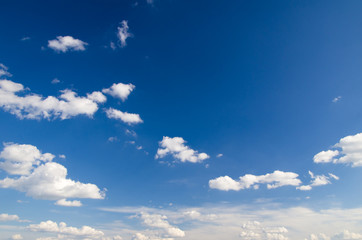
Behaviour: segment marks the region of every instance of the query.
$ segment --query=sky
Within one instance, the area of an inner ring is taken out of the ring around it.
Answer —
[[[121,240],[235,240],[341,240],[362,239],[362,173],[362,80],[362,2],[326,0],[230,1],[203,0],[193,1],[165,0],[106,0],[50,1],[0,0],[0,183],[0,240]]]

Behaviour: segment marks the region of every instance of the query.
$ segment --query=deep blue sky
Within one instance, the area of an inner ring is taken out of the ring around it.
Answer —
[[[0,213],[13,213],[37,223],[50,219],[57,222],[64,221],[75,226],[104,224],[121,218],[116,214],[100,211],[104,207],[146,206],[151,207],[168,206],[197,207],[225,202],[232,204],[254,204],[259,198],[274,201],[283,207],[302,206],[318,211],[324,208],[359,208],[361,195],[359,183],[362,179],[360,168],[342,164],[315,164],[312,157],[323,150],[328,150],[343,137],[361,132],[362,126],[361,96],[362,84],[362,1],[195,1],[155,0],[151,5],[142,0],[137,1],[1,1],[0,3],[0,63],[6,65],[13,76],[5,78],[29,88],[28,92],[48,96],[60,96],[59,90],[71,89],[81,96],[110,87],[114,83],[132,83],[136,87],[125,102],[107,95],[107,101],[92,117],[76,116],[69,119],[39,120],[21,119],[0,108],[0,141],[34,145],[43,152],[66,155],[66,159],[55,160],[67,168],[69,178],[85,183],[92,183],[107,190],[105,200],[82,200],[83,206],[77,209],[54,206],[52,201],[35,199],[13,189],[0,189]],[[262,184],[258,190],[222,191],[209,188],[209,180],[226,175],[236,180],[246,174],[263,175],[276,170],[297,173],[304,185],[310,182],[309,169],[317,175],[332,173],[340,177],[338,181],[330,180],[332,184],[316,187],[309,191],[298,191],[291,185],[269,190]],[[161,163],[155,156],[163,136],[180,137],[187,141],[186,145],[197,151],[206,153],[211,157],[200,163],[180,162],[167,155],[163,160],[172,164]],[[70,36],[88,43],[85,51],[57,52],[48,47],[48,42],[58,36]],[[111,107],[132,113],[139,113],[144,123],[131,125],[106,117],[105,108]],[[117,42],[117,29],[123,20],[127,20],[131,37],[127,38],[127,46],[110,49],[110,42]],[[126,135],[126,129],[135,131],[137,136]],[[18,199],[29,202],[25,206],[17,203]],[[57,85],[50,82],[55,78],[61,80]],[[4,171],[0,171],[2,179],[9,175]],[[109,142],[108,137],[117,137],[117,141]],[[331,101],[340,95],[338,102]],[[88,218],[95,215],[99,220]]]

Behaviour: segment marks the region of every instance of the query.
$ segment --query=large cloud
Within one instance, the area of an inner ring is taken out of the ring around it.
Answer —
[[[48,41],[48,47],[58,52],[62,52],[64,53],[68,51],[83,51],[85,50],[85,46],[88,45],[87,43],[82,41],[78,39],[76,39],[71,36],[57,36],[56,39]]]
[[[162,140],[162,141],[159,142],[160,147],[158,148],[157,153],[155,157],[156,159],[160,158],[164,158],[166,156],[170,154],[171,155],[176,159],[180,160],[182,162],[190,162],[194,163],[201,162],[204,160],[210,158],[208,157],[210,156],[205,153],[198,153],[198,151],[194,150],[184,144],[187,142],[182,138],[180,137],[169,138],[171,137],[164,136]]]
[[[0,156],[5,159],[5,163],[11,161],[8,165],[12,167],[3,168],[10,174],[22,175],[19,177],[7,177],[4,179],[0,180],[0,188],[9,188],[24,192],[29,196],[37,199],[58,200],[68,198],[79,198],[102,199],[104,198],[104,194],[96,185],[88,183],[83,183],[67,178],[67,169],[63,166],[54,162],[49,161],[53,159],[54,155],[48,153],[46,154],[41,154],[39,150],[34,146],[29,145],[7,144]],[[30,152],[29,156],[25,156],[27,152]],[[13,167],[12,165],[17,166],[18,163],[19,168]],[[44,164],[41,160],[46,162]],[[24,166],[24,161],[26,165]]]
[[[259,187],[259,184],[267,184],[267,188],[270,189],[276,188],[284,186],[298,186],[302,183],[298,178],[298,174],[291,172],[285,172],[277,170],[272,173],[256,176],[258,175],[247,174],[239,178],[239,180],[234,180],[228,176],[224,176],[213,179],[209,181],[209,188],[227,191],[231,190],[238,191],[243,189],[247,189],[252,187],[256,189]]]
[[[331,162],[337,164],[345,164],[350,165],[353,167],[358,167],[362,166],[362,133],[357,133],[359,134],[347,136],[341,139],[338,143],[333,146],[334,148],[338,148],[338,150],[331,150],[323,151],[319,153],[314,156],[314,163],[329,163]]]

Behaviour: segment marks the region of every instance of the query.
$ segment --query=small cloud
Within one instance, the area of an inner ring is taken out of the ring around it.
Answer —
[[[215,157],[219,158],[223,156],[224,155],[220,153],[221,154],[219,154]]]
[[[52,84],[56,84],[60,83],[60,80],[56,78],[54,78],[51,82]]]
[[[126,141],[126,143],[131,144],[135,144],[135,141]]]
[[[60,153],[59,158],[64,159],[67,157],[63,154],[61,154]]]
[[[131,137],[136,137],[137,135],[137,133],[133,130],[126,129],[125,131],[126,135],[133,136]]]
[[[27,41],[31,39],[31,38],[27,36],[28,37],[25,37],[21,38],[21,41]]]
[[[1,63],[0,64],[0,77],[5,76],[11,77],[12,75],[12,74],[8,72],[8,67]]]
[[[55,201],[55,205],[69,207],[81,207],[82,205],[82,203],[81,202],[77,200],[71,201],[69,201],[65,199],[62,199],[58,200],[56,203]]]
[[[11,240],[22,240],[23,239],[22,235],[18,234],[14,234],[16,235],[12,235]]]
[[[147,4],[153,5],[154,1],[155,0],[146,0]]]
[[[337,96],[339,97],[335,97],[332,101],[334,103],[335,103],[341,100],[342,96]]]
[[[119,120],[129,125],[143,123],[143,121],[139,115],[139,114],[124,112],[111,108],[110,108],[106,110],[106,114],[108,118],[113,119]]]
[[[129,30],[128,21],[124,20],[121,23],[121,27],[118,27],[118,29],[117,36],[120,42],[120,45],[122,48],[126,46],[127,44],[126,42],[127,38],[134,36],[129,32]]]
[[[141,146],[137,146],[136,149],[138,150],[142,150],[144,148]]]
[[[116,46],[114,42],[110,42],[110,47],[113,51],[114,50],[116,49]]]
[[[115,142],[120,140],[115,136],[113,137],[109,137],[108,140],[110,142]]]
[[[52,49],[57,52],[62,52],[64,53],[71,50],[74,51],[86,51],[85,46],[89,44],[78,39],[76,39],[71,36],[57,36],[56,39],[48,41],[48,47]]]

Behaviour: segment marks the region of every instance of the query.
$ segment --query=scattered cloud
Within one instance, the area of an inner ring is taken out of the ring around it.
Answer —
[[[0,221],[18,221],[21,219],[16,215],[11,215],[4,213],[2,214],[0,214]]]
[[[126,42],[127,38],[134,36],[129,31],[128,21],[124,20],[121,22],[121,26],[119,27],[118,28],[117,36],[120,42],[120,45],[122,48],[126,46],[127,44]]]
[[[353,167],[358,167],[362,166],[362,133],[357,133],[359,134],[347,136],[341,139],[340,139],[339,143],[335,144],[332,148],[338,148],[338,150],[331,150],[323,151],[319,153],[314,156],[314,163],[329,163],[331,162],[335,164],[345,164],[350,165]]]
[[[88,45],[87,43],[82,41],[78,39],[76,39],[71,36],[57,36],[56,39],[48,41],[48,47],[52,49],[57,52],[62,52],[64,53],[68,51],[86,51],[85,46]]]
[[[85,115],[91,118],[98,109],[99,99],[95,99],[94,93],[90,94],[86,97],[80,97],[74,92],[68,89],[61,91],[59,98],[51,96],[44,98],[39,95],[31,93],[24,96],[20,96],[17,94],[22,93],[26,90],[22,84],[16,83],[9,80],[0,80],[0,107],[21,119],[54,119],[59,118],[63,120],[79,115]]]
[[[218,153],[216,157],[219,158],[223,156],[224,155],[220,153],[219,155]]]
[[[31,38],[27,36],[22,38],[21,37],[21,41],[27,41],[31,39]]]
[[[139,114],[123,112],[122,111],[111,108],[110,108],[106,110],[106,113],[107,117],[111,119],[115,119],[123,121],[125,123],[129,124],[129,125],[142,123],[144,121],[140,118]]]
[[[336,97],[331,101],[334,103],[335,103],[341,100],[342,97],[340,96]]]
[[[58,78],[54,78],[51,82],[52,84],[56,84],[60,83],[60,80]]]
[[[7,68],[4,64],[0,63],[0,77],[5,76],[11,77],[12,75],[12,74],[8,72],[8,66]]]
[[[172,138],[165,136],[164,135],[163,139],[159,143],[159,147],[155,156],[156,159],[163,158],[168,155],[172,155],[172,157],[181,161],[182,162],[190,162],[195,163],[204,161],[204,160],[210,158],[208,157],[210,156],[205,153],[198,153],[198,151],[196,151],[185,145],[186,141],[181,137],[176,137]]]
[[[1,158],[3,158],[5,163],[8,163],[4,169],[8,173],[12,175],[22,175],[19,177],[7,177],[4,179],[0,180],[0,188],[8,188],[17,190],[26,193],[26,195],[37,199],[56,200],[67,198],[80,198],[103,199],[105,195],[96,185],[88,183],[83,183],[66,178],[67,176],[67,169],[63,166],[57,163],[51,161],[55,156],[49,153],[41,154],[39,150],[34,146],[29,145],[7,144],[1,154]]]
[[[66,223],[62,222],[59,223],[59,224],[50,220],[42,222],[39,224],[32,224],[28,226],[28,230],[35,232],[46,232],[60,234],[65,236],[65,238],[74,237],[85,237],[93,239],[97,239],[103,237],[105,234],[101,231],[88,226],[83,226],[80,228],[72,227],[68,227]]]
[[[220,177],[213,179],[209,181],[209,188],[216,189],[224,191],[234,190],[235,191],[252,188],[257,189],[259,188],[259,184],[267,184],[267,188],[270,189],[276,188],[284,186],[298,186],[302,183],[298,178],[298,174],[291,172],[285,172],[277,170],[272,173],[256,176],[258,175],[247,174],[239,178],[239,180],[235,180],[227,176]]]
[[[113,137],[109,137],[108,140],[110,142],[115,142],[120,140],[115,136]]]
[[[330,179],[340,180],[338,179],[340,178],[335,175],[330,173],[329,172],[329,176],[323,175],[314,175],[310,170],[309,172],[310,176],[312,179],[311,184],[307,185],[303,185],[299,187],[296,188],[303,191],[308,191],[312,189],[312,188],[316,186],[320,186],[324,185],[331,184]]]
[[[69,207],[81,207],[82,205],[82,203],[81,202],[77,200],[69,201],[65,199],[62,199],[58,200],[56,203],[55,201],[55,205]]]
[[[135,87],[134,85],[130,83],[129,84],[117,83],[119,84],[114,83],[110,88],[103,89],[102,91],[103,93],[111,95],[112,97],[119,98],[123,101],[125,101],[133,90],[135,89]]]
[[[22,240],[23,239],[22,235],[18,234],[14,234],[13,236],[12,234],[11,240]]]

